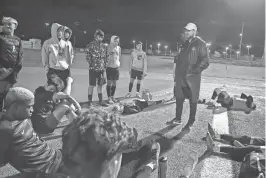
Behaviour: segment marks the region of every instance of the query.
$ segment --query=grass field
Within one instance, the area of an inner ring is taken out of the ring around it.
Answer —
[[[206,135],[208,121],[212,123],[212,110],[207,109],[206,105],[198,105],[197,119],[190,133],[186,135],[179,136],[181,127],[168,127],[164,124],[175,116],[175,103],[173,102],[149,108],[138,114],[127,116],[122,116],[122,119],[130,125],[138,129],[140,139],[150,137],[156,137],[162,144],[163,152],[168,158],[168,165],[167,178],[177,178],[185,165],[191,150],[197,151],[201,157],[205,151],[206,147],[205,142],[200,139]],[[226,85],[230,94],[239,96],[243,92],[254,96],[255,103],[257,104],[257,110],[248,115],[240,112],[236,112],[232,111],[228,113],[229,121],[229,133],[240,135],[258,136],[265,137],[265,83],[263,78],[265,73],[263,68],[228,65],[226,70],[225,64],[211,64],[209,68],[203,74],[200,97],[209,99],[214,88],[222,85]],[[173,61],[168,59],[153,57],[148,57],[148,76],[144,81],[143,88],[148,88],[155,92],[155,98],[170,98],[172,95],[173,79],[171,74],[172,70]],[[195,169],[196,178],[233,178],[237,177],[240,163],[234,162],[226,159],[218,155],[213,156],[203,157]],[[23,86],[33,90],[38,86],[45,82],[45,75],[44,71],[40,66],[40,60],[37,53],[31,55],[31,58],[25,58],[24,66],[29,66],[23,68],[19,76],[18,86]],[[72,72],[75,81],[73,85],[73,96],[82,102],[87,100],[87,83],[88,75],[86,60],[82,57],[77,57],[75,61]],[[123,56],[121,71],[121,76],[118,85],[116,96],[121,98],[127,91],[129,78],[127,70],[129,56]],[[119,178],[129,178],[132,173],[132,166],[140,158],[136,157],[123,163],[120,173]],[[0,169],[0,178],[13,175],[18,172],[8,165]],[[183,125],[187,122],[189,111],[189,106],[186,100],[183,112]],[[48,141],[52,148],[61,148],[60,138],[54,139]],[[60,135],[62,128],[57,128],[55,135]],[[151,178],[157,178],[156,172],[154,172]],[[176,140],[168,139],[178,135]],[[165,137],[157,136],[162,133]],[[97,99],[95,94],[93,99]],[[133,90],[135,92],[135,85]],[[104,94],[106,93],[104,88]]]

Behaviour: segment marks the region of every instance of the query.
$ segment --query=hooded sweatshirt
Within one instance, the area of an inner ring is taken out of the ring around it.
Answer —
[[[67,60],[69,61],[69,64],[72,64],[74,57],[74,52],[72,44],[70,40],[72,35],[72,30],[69,28],[65,26],[65,32],[68,31],[70,33],[69,38],[65,38],[65,35],[64,38],[65,42],[66,41],[68,48],[69,51],[68,52],[69,55]]]
[[[108,62],[107,67],[113,68],[117,68],[120,67],[120,60],[121,54],[121,50],[120,46],[115,46],[114,41],[117,36],[112,36],[110,41],[110,45],[108,47],[108,58],[109,58]]]
[[[141,71],[144,73],[148,72],[147,71],[147,60],[146,53],[144,51],[140,50],[134,49],[132,53],[131,54],[132,60],[130,64],[130,70],[132,69],[136,70]]]
[[[42,48],[42,62],[45,69],[48,70],[48,68],[52,68],[58,70],[65,70],[69,68],[70,62],[71,61],[67,60],[71,58],[67,56],[71,56],[69,52],[70,51],[68,48],[67,42],[62,39],[58,39],[57,34],[57,29],[63,25],[57,24],[59,23],[54,23],[51,28],[51,38],[45,41]]]

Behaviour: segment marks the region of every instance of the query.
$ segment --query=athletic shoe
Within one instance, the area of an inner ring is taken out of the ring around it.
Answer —
[[[107,102],[109,103],[107,104],[114,104],[114,102],[111,97],[109,97]]]
[[[136,95],[137,98],[141,98],[141,96],[139,92],[137,92]]]
[[[172,120],[167,122],[166,124],[169,125],[181,125],[182,123],[182,121],[180,120],[178,120],[176,118],[172,119]]]
[[[127,93],[125,97],[127,98],[131,97],[131,92]]]
[[[157,142],[156,142],[152,144],[151,150],[152,154],[152,158],[151,162],[146,165],[147,166],[151,167],[152,171],[156,170],[158,168],[159,162],[160,150],[161,152],[160,144]]]
[[[237,148],[245,147],[245,145],[244,145],[238,141],[236,140],[233,142],[234,146],[239,147]]]
[[[113,97],[111,97],[112,101],[115,103],[117,103],[119,101]]]
[[[172,101],[176,100],[176,97],[174,96],[168,101]]]
[[[208,151],[213,152],[214,147],[215,145],[212,138],[211,139],[210,133],[207,133],[206,137],[207,149]]]
[[[102,101],[100,103],[100,100],[98,104],[99,106],[108,107],[108,104],[107,104]]]

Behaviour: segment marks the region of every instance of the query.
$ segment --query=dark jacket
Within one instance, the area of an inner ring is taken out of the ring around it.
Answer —
[[[201,75],[202,71],[208,68],[209,64],[209,55],[208,50],[206,44],[201,38],[197,37],[195,37],[189,42],[187,42],[183,44],[183,48],[175,60],[176,60],[175,80],[177,88],[177,98],[182,97],[184,97],[184,92],[183,94],[182,88],[189,89],[191,92],[189,97],[193,100],[191,101],[196,103],[199,97],[199,93],[201,80]]]
[[[16,36],[7,35],[2,32],[0,34],[0,68],[4,68],[9,69],[7,68],[12,68],[13,70],[12,74],[11,74],[6,78],[4,80],[8,81],[13,84],[16,83],[17,75],[21,69],[22,67],[22,63],[23,53],[22,46],[20,38],[19,38]]]
[[[27,119],[19,121],[20,120],[15,120],[11,121],[3,116],[0,119],[0,138],[1,142],[0,147],[0,165],[4,163],[9,163],[15,168],[21,172],[24,173],[24,172],[33,173],[39,172],[44,173],[52,173],[56,172],[61,162],[62,157],[60,151],[51,149],[47,143],[40,139],[33,129],[30,123]]]

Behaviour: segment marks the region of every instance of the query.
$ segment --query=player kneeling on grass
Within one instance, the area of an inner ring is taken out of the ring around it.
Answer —
[[[166,100],[163,99],[163,100],[152,101],[152,96],[148,90],[144,90],[142,94],[142,98],[140,99],[136,99],[132,101],[134,102],[128,103],[120,103],[119,105],[115,106],[114,105],[113,111],[115,111],[124,114],[133,114],[141,112],[144,109],[148,107],[162,103],[164,103]]]
[[[253,97],[249,95],[250,96],[248,96],[243,93],[241,95],[240,99],[232,97],[226,92],[224,88],[216,88],[213,92],[211,99],[214,100],[217,98],[217,103],[221,104],[221,106],[227,108],[228,110],[239,111],[243,111],[247,114],[252,113],[250,112],[256,109],[256,104],[254,104],[253,99]]]
[[[78,113],[80,112],[81,108],[78,102],[73,98],[65,93],[61,92],[64,88],[64,83],[62,79],[56,75],[52,74],[54,75],[49,76],[47,84],[43,86],[38,87],[35,91],[35,102],[33,107],[34,111],[31,117],[31,121],[34,129],[38,134],[46,134],[54,132],[61,119],[66,115],[71,123],[76,114],[73,116],[74,112],[69,112],[70,108],[71,108]],[[72,80],[69,76],[66,81],[70,81]]]
[[[142,82],[143,78],[147,75],[147,59],[146,54],[142,49],[142,43],[143,42],[139,41],[136,43],[136,47],[131,54],[131,60],[129,63],[129,71],[130,77],[129,90],[128,95],[127,93],[126,97],[130,97],[134,81],[137,77],[137,88],[136,86],[137,91],[136,95],[139,99],[141,97],[139,91],[140,93],[141,80]]]

